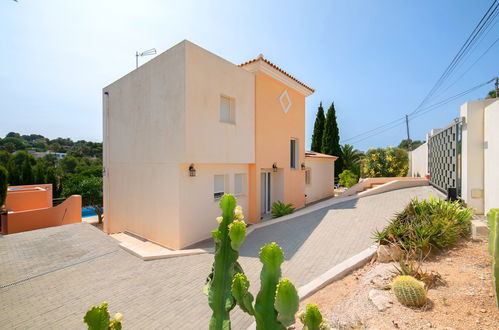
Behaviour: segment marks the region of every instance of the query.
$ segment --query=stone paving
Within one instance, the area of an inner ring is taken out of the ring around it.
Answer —
[[[201,292],[204,280],[211,268],[214,255],[208,254],[150,261],[143,261],[119,248],[117,241],[88,224],[81,223],[4,236],[0,236],[0,329],[85,329],[82,318],[89,306],[107,300],[112,314],[119,311],[125,315],[124,329],[206,329],[210,315],[207,299]],[[253,286],[250,291],[257,291],[260,266],[257,253],[262,245],[274,241],[280,244],[286,256],[282,274],[290,278],[297,287],[302,286],[335,265],[369,247],[373,242],[371,238],[374,229],[381,229],[395,212],[400,211],[412,197],[425,198],[440,195],[435,189],[428,186],[403,189],[336,204],[293,219],[257,229],[251,233],[242,247],[240,261]],[[244,329],[251,324],[251,319],[236,308],[231,314],[234,329]]]

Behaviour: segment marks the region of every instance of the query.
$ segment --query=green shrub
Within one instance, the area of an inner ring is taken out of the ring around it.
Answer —
[[[374,149],[372,148],[368,150],[365,156],[362,160],[362,177],[402,177],[406,175],[408,170],[408,155],[407,151],[399,148],[387,147],[389,148],[380,148]]]
[[[358,176],[353,173],[353,172],[349,170],[345,170],[340,174],[339,175],[339,181],[342,186],[349,188],[354,185],[358,182]]]
[[[295,209],[291,203],[289,204],[285,204],[280,201],[278,201],[272,204],[272,217],[275,218],[287,215],[293,213]]]
[[[460,238],[469,234],[472,213],[470,209],[464,209],[458,201],[450,202],[440,199],[436,199],[430,196],[429,200],[418,201],[417,199],[413,199],[402,212],[398,213],[395,217],[385,229],[374,233],[375,239],[381,244],[397,244],[411,256],[417,256],[422,257],[427,254],[433,249],[443,249],[455,244]]]

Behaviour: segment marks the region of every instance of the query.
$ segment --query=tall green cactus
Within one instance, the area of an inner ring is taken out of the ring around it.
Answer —
[[[108,309],[108,305],[105,301],[99,306],[92,306],[87,312],[84,317],[84,321],[87,325],[89,330],[122,330],[122,325],[123,315],[117,312],[112,320],[110,320],[110,315]]]
[[[325,322],[317,306],[313,304],[307,304],[306,311],[300,314],[300,320],[304,325],[303,330],[326,330],[331,329]]]
[[[250,284],[237,260],[239,253],[239,249],[246,237],[246,225],[243,221],[244,217],[241,207],[236,205],[236,199],[231,195],[225,194],[219,203],[222,210],[222,216],[217,218],[220,227],[212,232],[215,242],[215,260],[205,286],[205,292],[209,298],[209,305],[213,312],[210,322],[209,330],[231,329],[229,314],[237,303],[243,311],[255,317],[257,330],[282,330],[295,323],[295,315],[299,307],[299,299],[297,291],[293,284],[286,278],[281,279],[281,265],[284,261],[284,256],[281,248],[275,242],[264,246],[260,250],[259,258],[263,265],[260,276],[261,286],[255,302],[253,296],[249,291]]]
[[[491,209],[487,215],[488,222],[489,226],[489,251],[492,256],[492,267],[493,285],[495,293],[497,307],[499,308],[499,209]]]
[[[260,277],[261,286],[255,302],[255,306],[252,305],[253,297],[249,290],[249,282],[244,274],[236,274],[232,283],[232,293],[241,309],[247,313],[255,317],[257,329],[285,329],[295,322],[295,315],[298,310],[299,298],[296,289],[292,283],[286,278],[279,280],[281,273],[280,267],[284,260],[284,256],[280,247],[275,243],[271,243],[261,248],[259,258],[263,265]]]
[[[496,220],[496,215],[499,214],[499,208],[494,208],[496,209],[490,209],[487,215],[488,226],[489,228],[489,252],[492,256],[494,253],[494,246],[495,237],[496,225],[495,218]]]
[[[245,238],[246,232],[246,224],[242,221],[244,217],[242,213],[241,207],[237,206],[235,197],[226,193],[221,199],[219,204],[222,211],[222,217],[216,218],[220,222],[217,229],[212,232],[215,243],[215,258],[211,273],[207,280],[205,287],[205,291],[208,295],[209,305],[212,310],[209,330],[230,329],[230,322],[229,313],[235,307],[235,302],[231,292],[231,283],[233,278],[236,273],[242,273],[242,270],[237,261],[239,255],[238,251]]]

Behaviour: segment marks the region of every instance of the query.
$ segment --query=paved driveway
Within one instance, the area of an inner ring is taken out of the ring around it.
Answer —
[[[150,261],[142,261],[119,248],[117,241],[89,225],[82,223],[28,232],[0,237],[0,329],[85,329],[81,319],[89,306],[105,301],[109,303],[112,314],[119,311],[125,315],[124,327],[130,329],[206,329],[210,315],[206,297],[201,293],[204,280],[211,268],[213,256],[209,254]],[[283,268],[283,275],[290,278],[299,288],[335,265],[372,245],[371,235],[375,228],[382,228],[393,214],[401,209],[413,197],[424,198],[440,194],[430,186],[403,189],[341,203],[283,222],[257,229],[251,233],[242,247],[240,261],[253,285],[252,291],[257,290],[260,265],[257,257],[260,246],[273,241],[280,244],[284,251],[286,258]],[[245,329],[252,321],[236,307],[232,313],[233,329]]]

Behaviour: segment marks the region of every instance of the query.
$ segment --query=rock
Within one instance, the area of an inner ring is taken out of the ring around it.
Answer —
[[[384,311],[388,308],[392,307],[393,302],[392,301],[389,296],[382,291],[374,289],[371,289],[368,294],[369,298],[374,305],[375,305],[380,312]]]
[[[379,245],[377,251],[377,260],[384,263],[385,262],[398,261],[400,258],[402,254],[402,250],[398,246],[394,244],[389,244],[391,245]]]
[[[452,259],[450,258],[446,258],[445,261],[448,262],[452,262]]]
[[[480,309],[481,314],[482,313],[486,313],[487,312],[486,309],[482,309],[484,308]]]

